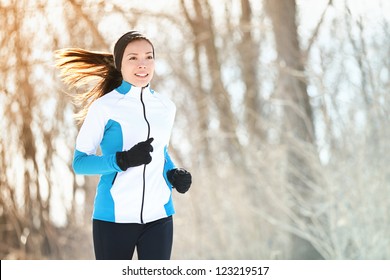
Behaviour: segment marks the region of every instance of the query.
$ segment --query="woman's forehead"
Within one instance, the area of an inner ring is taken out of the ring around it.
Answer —
[[[153,52],[153,48],[151,44],[146,40],[142,39],[138,39],[131,42],[126,46],[125,51],[126,54],[131,53],[142,53]]]

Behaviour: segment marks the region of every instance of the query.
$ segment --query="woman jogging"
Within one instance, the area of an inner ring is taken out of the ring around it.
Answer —
[[[96,259],[132,259],[135,248],[139,259],[170,259],[173,236],[173,227],[172,216],[175,212],[172,200],[172,187],[181,193],[188,191],[192,182],[191,174],[184,169],[176,168],[168,153],[168,145],[175,117],[176,107],[167,97],[151,89],[150,82],[153,77],[155,65],[155,55],[154,46],[148,38],[136,31],[132,31],[125,34],[116,42],[113,54],[89,51],[81,49],[63,49],[56,52],[56,65],[60,70],[64,82],[70,86],[81,87],[96,78],[96,85],[90,90],[82,94],[75,94],[75,100],[83,107],[77,117],[83,123],[77,136],[73,162],[73,168],[76,174],[91,175],[100,175],[95,197],[93,215],[93,240]],[[99,147],[101,152],[97,153]]]

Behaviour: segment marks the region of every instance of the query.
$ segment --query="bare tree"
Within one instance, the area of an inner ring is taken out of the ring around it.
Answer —
[[[190,192],[185,195],[173,194],[176,206],[174,259],[268,259],[310,258],[342,259],[384,259],[389,257],[388,226],[389,162],[389,86],[389,23],[384,15],[372,23],[365,14],[356,15],[353,4],[333,1],[327,1],[312,28],[303,20],[305,3],[298,7],[294,1],[264,1],[230,0],[225,2],[182,0],[172,1],[172,7],[160,10],[144,1],[128,1],[116,2],[88,0],[38,1],[0,1],[0,54],[4,58],[0,67],[0,111],[4,117],[0,120],[0,258],[5,259],[29,258],[66,259],[93,259],[90,221],[97,177],[75,176],[71,168],[75,137],[78,129],[71,116],[76,111],[53,65],[53,50],[64,47],[79,47],[107,52],[123,30],[138,29],[150,35],[155,43],[158,66],[152,87],[169,95],[178,106],[170,150],[177,165],[186,166],[193,174],[194,181]],[[326,43],[326,38],[332,38],[332,44]]]
[[[290,147],[289,151],[288,164],[301,173],[289,172],[289,181],[304,198],[310,200],[310,189],[307,185],[306,180],[313,180],[309,163],[301,154],[301,148],[295,149],[291,141],[301,141],[307,145],[309,151],[314,149],[309,147],[315,145],[315,140],[313,118],[312,110],[306,86],[306,80],[304,72],[303,58],[299,43],[296,20],[296,5],[295,0],[287,1],[266,1],[266,6],[268,13],[272,20],[275,37],[276,50],[278,54],[279,76],[276,82],[276,94],[283,100],[284,122],[286,133],[284,137]],[[299,237],[293,237],[292,258],[300,259],[309,258],[319,258],[318,254],[311,244]],[[297,211],[297,209],[292,209],[292,211]]]

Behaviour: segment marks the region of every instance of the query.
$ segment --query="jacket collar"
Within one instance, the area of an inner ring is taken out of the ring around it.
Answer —
[[[137,87],[131,84],[124,80],[122,80],[122,82],[120,86],[115,89],[115,90],[121,94],[125,95],[129,93],[132,95],[135,94],[140,94],[140,93],[142,89],[141,87]],[[153,90],[150,89],[150,84],[143,88],[152,93],[153,93]]]

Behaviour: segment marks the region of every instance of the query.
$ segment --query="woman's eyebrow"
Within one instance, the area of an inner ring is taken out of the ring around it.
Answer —
[[[135,55],[139,55],[139,53],[129,53],[125,56]],[[153,54],[153,53],[151,50],[150,52],[146,52],[145,54]]]

